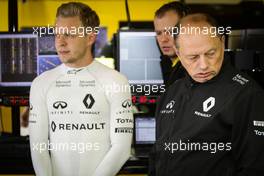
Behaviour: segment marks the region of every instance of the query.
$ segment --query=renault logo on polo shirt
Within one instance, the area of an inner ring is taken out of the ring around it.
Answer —
[[[95,101],[92,95],[91,94],[87,94],[83,100],[83,102],[85,106],[87,109],[91,109],[95,102]]]
[[[203,102],[203,110],[204,112],[208,112],[210,109],[214,107],[215,103],[215,98],[213,97],[209,97],[208,99]]]
[[[59,131],[57,130],[62,131],[68,131],[77,130],[81,131],[88,130],[104,130],[105,128],[106,123],[105,122],[95,123],[55,123],[53,120],[52,123],[50,125],[52,132]]]
[[[79,115],[80,114],[84,117],[92,117],[89,115],[99,115],[101,111],[97,111],[96,107],[95,109],[92,109],[93,105],[94,107],[95,101],[95,100],[92,94],[86,94],[86,95],[83,100],[83,103],[86,108],[86,110],[83,110],[79,111]]]
[[[67,103],[63,101],[58,101],[54,103],[53,106],[55,109],[63,109],[67,107]]]
[[[175,102],[176,101],[172,100],[166,105],[166,109],[172,109],[175,103]]]

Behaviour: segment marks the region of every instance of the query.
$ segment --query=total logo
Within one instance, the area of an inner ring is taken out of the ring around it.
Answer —
[[[171,114],[175,113],[175,110],[173,109],[175,104],[175,102],[176,101],[172,100],[168,103],[167,103],[165,108],[167,109],[165,109],[160,111],[161,114],[170,114],[173,113]]]
[[[123,101],[121,105],[122,106],[122,110],[116,112],[117,116],[118,115],[126,113],[132,113],[132,108],[131,110],[132,104],[132,103],[130,99],[127,99]]]
[[[263,131],[255,130],[254,131],[257,136],[264,136],[264,132]]]
[[[133,119],[124,118],[126,119],[120,118],[118,118],[116,119],[117,123],[132,123],[133,125]]]
[[[51,123],[51,128],[52,132],[55,132],[56,130],[63,131],[69,131],[76,130],[80,131],[85,130],[104,130],[105,128],[105,124],[106,124],[105,122],[101,123],[86,123],[88,124],[80,123],[55,123],[53,120]]]
[[[94,105],[96,101],[95,100],[92,94],[86,94],[83,100],[83,105],[84,105],[86,109],[92,109],[92,108]],[[100,113],[100,111],[91,111],[83,110],[85,111],[80,111],[80,114],[89,115],[99,115]]]
[[[202,112],[196,111],[194,113],[195,115],[203,117],[210,117],[213,115],[206,113],[204,113],[205,112],[207,112],[211,110],[215,105],[215,99],[214,97],[210,97],[203,102],[203,114]]]
[[[55,109],[54,111],[50,111],[50,114],[53,115],[61,115],[72,114],[73,112],[69,110],[63,110],[67,108],[68,104],[64,101],[57,101],[53,103],[53,108]]]

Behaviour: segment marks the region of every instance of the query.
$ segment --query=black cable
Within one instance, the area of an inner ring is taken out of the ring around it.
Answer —
[[[18,30],[18,0],[11,0],[9,1],[8,2],[8,26],[9,32],[17,32]]]
[[[125,0],[126,13],[127,17],[128,28],[130,29],[131,28],[131,24],[130,13],[128,4],[128,0]]]

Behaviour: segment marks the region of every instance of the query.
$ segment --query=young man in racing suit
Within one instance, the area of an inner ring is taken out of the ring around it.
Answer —
[[[45,72],[34,80],[31,87],[30,96],[30,115],[29,119],[30,141],[32,159],[34,168],[37,176],[115,176],[119,170],[129,157],[133,130],[133,122],[131,98],[130,91],[127,80],[123,75],[93,60],[91,49],[98,31],[99,19],[95,11],[85,4],[72,2],[72,3],[63,4],[57,9],[55,36],[55,44],[59,57],[63,64],[52,70]]]

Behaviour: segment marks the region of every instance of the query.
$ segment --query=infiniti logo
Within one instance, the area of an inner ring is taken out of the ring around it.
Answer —
[[[32,110],[33,110],[33,106],[30,102],[30,106],[29,109]]]
[[[53,106],[55,109],[63,109],[67,107],[67,103],[63,101],[58,101],[54,103]]]
[[[127,108],[132,106],[132,104],[130,100],[128,99],[126,100],[122,103],[122,107]]]
[[[166,109],[172,109],[175,103],[175,102],[176,101],[172,100],[166,105]]]

